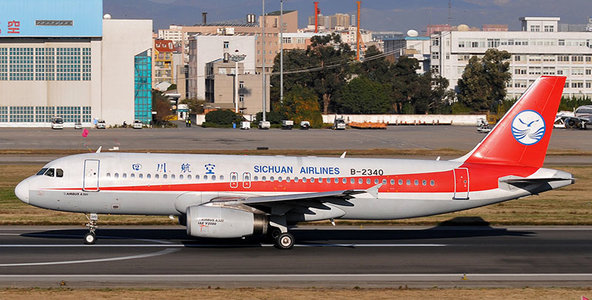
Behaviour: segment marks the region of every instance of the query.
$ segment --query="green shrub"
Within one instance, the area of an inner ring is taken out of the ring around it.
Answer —
[[[230,110],[216,110],[207,113],[205,117],[205,122],[214,124],[223,125],[232,125],[232,123],[239,124],[243,120],[242,116]]]

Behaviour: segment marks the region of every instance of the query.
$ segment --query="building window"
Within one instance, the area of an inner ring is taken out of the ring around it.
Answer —
[[[545,25],[544,27],[544,31],[547,32],[554,32],[554,26],[552,25]]]
[[[531,25],[530,27],[530,31],[533,32],[540,32],[541,30],[540,25]]]
[[[152,119],[152,93],[151,95],[152,81],[151,79],[152,75],[151,69],[152,59],[150,55],[148,54],[149,50],[147,50],[142,53],[135,56],[134,60],[135,64],[135,89],[134,112],[135,119],[139,120],[147,125]]]
[[[228,49],[229,47],[229,41],[224,41],[223,43],[223,47],[224,49]]]

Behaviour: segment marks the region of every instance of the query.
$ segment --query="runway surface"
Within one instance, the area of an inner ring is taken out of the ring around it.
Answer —
[[[119,286],[160,287],[239,286],[283,286],[378,287],[488,286],[592,286],[592,227],[406,227],[302,227],[292,230],[298,243],[293,250],[277,250],[270,244],[255,239],[237,240],[208,240],[187,238],[184,227],[103,227],[98,230],[98,243],[91,246],[81,244],[84,228],[63,226],[57,227],[35,226],[28,227],[0,226],[0,286],[56,286],[63,282],[68,286],[92,287]]]

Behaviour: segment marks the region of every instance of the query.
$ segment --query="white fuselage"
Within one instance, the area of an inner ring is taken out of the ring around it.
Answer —
[[[15,191],[20,199],[34,206],[63,211],[108,214],[182,215],[188,206],[202,204],[219,197],[237,197],[264,196],[345,190],[367,190],[378,186],[378,193],[359,193],[346,200],[327,201],[320,207],[311,206],[293,212],[290,221],[309,221],[336,218],[359,219],[395,219],[430,215],[476,207],[530,195],[533,189],[500,184],[499,179],[506,176],[518,176],[531,178],[568,177],[572,175],[556,170],[521,167],[478,165],[467,165],[460,161],[440,161],[381,159],[265,156],[113,153],[93,153],[69,156],[52,161],[43,168],[64,170],[62,176],[33,175],[18,185]],[[571,184],[571,180],[558,180],[537,188],[537,192]]]

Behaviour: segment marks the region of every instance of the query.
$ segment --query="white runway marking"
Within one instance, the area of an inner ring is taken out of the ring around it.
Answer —
[[[0,264],[0,267],[10,267],[33,266],[60,265],[68,264],[91,263],[117,261],[145,258],[153,257],[167,254],[178,251],[178,249],[165,249],[160,251],[152,253],[144,254],[129,256],[118,257],[97,259],[79,260],[66,261],[46,262],[38,262],[22,263]]]
[[[10,244],[0,245],[0,248],[150,248],[161,247],[171,248],[175,247],[178,248],[185,247],[189,248],[202,247],[209,247],[213,248],[218,247],[247,247],[258,246],[258,244],[175,244],[172,243],[168,244],[97,244],[93,245],[75,244]],[[444,244],[394,244],[389,244],[295,244],[294,247],[349,247],[353,248],[358,247],[444,247],[448,245]],[[273,244],[260,244],[261,247],[273,247]]]

